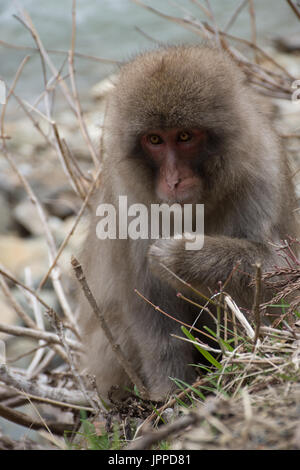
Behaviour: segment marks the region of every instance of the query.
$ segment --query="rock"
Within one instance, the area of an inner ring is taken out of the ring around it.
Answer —
[[[17,322],[17,315],[14,309],[9,304],[4,294],[0,293],[0,323],[2,323],[10,325],[15,325]],[[0,340],[3,340],[11,336],[7,334],[0,331]],[[1,345],[0,343],[0,347],[1,349]],[[0,353],[1,355],[1,350]]]
[[[287,70],[290,74],[296,78],[300,77],[300,55],[292,55],[285,53],[284,53],[277,51],[273,51],[270,53],[270,51],[268,51],[274,60]],[[291,90],[291,94],[292,92],[294,90]]]
[[[9,203],[5,196],[1,193],[0,194],[0,233],[4,233],[8,231],[11,228],[12,224],[12,219],[10,207]]]
[[[40,192],[40,200],[46,208],[50,214],[55,216],[61,219],[64,219],[72,215],[78,211],[80,207],[77,200],[74,191],[69,187],[71,186],[64,184],[66,185],[59,185],[56,187],[44,187]]]
[[[91,96],[96,100],[101,100],[105,97],[106,97],[109,92],[113,89],[115,85],[114,84],[116,80],[117,74],[113,74],[108,77],[102,80],[93,86],[91,90]]]
[[[31,267],[32,276],[34,280],[41,279],[48,267],[48,252],[45,239],[41,237],[30,239],[31,238],[22,239],[13,235],[4,235],[0,237],[0,263],[8,270],[19,279],[24,279],[24,271],[25,267]]]
[[[24,291],[18,288],[12,288],[11,292],[15,299],[23,310],[27,314],[32,317],[33,316],[32,305],[28,302],[28,298],[25,297]],[[47,305],[48,305],[56,311],[57,311],[59,307],[57,298],[55,293],[52,289],[44,288],[40,291],[39,295]],[[46,324],[47,322],[47,317],[43,317]],[[40,305],[41,311],[45,308]]]
[[[56,121],[59,130],[60,138],[65,140],[69,148],[73,155],[77,160],[77,162],[82,159],[86,160],[90,160],[91,156],[86,142],[79,129],[78,120],[68,112],[64,112],[59,114]],[[90,137],[97,151],[99,146],[98,144],[101,132],[101,127],[104,115],[104,105],[103,105],[97,107],[97,111],[92,111],[84,112],[84,120]]]
[[[276,108],[277,113],[276,120],[276,127],[279,133],[287,134],[298,133],[300,116],[300,103],[290,100],[274,99],[272,101]]]
[[[11,149],[17,149],[22,146],[22,147],[26,148],[26,153],[31,154],[36,147],[43,148],[47,145],[46,141],[43,137],[35,128],[31,120],[26,117],[21,119],[17,119],[6,121],[6,134],[12,137],[10,143]],[[43,121],[41,118],[40,123],[43,127]]]
[[[296,32],[298,33],[291,34],[286,36],[278,37],[273,40],[275,45],[280,51],[285,52],[291,53],[292,52],[296,52],[300,51],[300,33]]]
[[[70,238],[66,249],[71,251],[77,249],[81,247],[85,237],[88,224],[86,217],[83,217],[72,236]],[[64,220],[65,221],[60,221],[61,223],[57,225],[55,232],[56,239],[59,244],[61,244],[65,238],[70,232],[73,226],[76,219],[76,216],[71,216]]]
[[[19,192],[15,186],[11,183],[7,177],[0,173],[0,191],[6,199],[11,200],[15,200],[16,198],[16,189],[19,194]],[[0,172],[1,170],[1,165],[0,167]]]
[[[15,220],[24,228],[33,235],[38,236],[42,235],[44,232],[36,206],[28,199],[21,202],[14,208],[13,212]]]
[[[46,212],[47,219],[47,223],[56,240],[59,244],[63,241],[66,233],[62,219],[66,219],[76,212],[74,198],[74,194],[66,193],[67,194],[60,197],[56,196],[58,198],[52,200],[44,195],[40,196],[40,200],[43,204],[45,208],[49,209],[50,214],[51,213],[57,214],[49,216]],[[14,208],[13,212],[14,220],[29,233],[34,236],[45,236],[45,230],[40,219],[36,206],[28,199],[21,202]],[[1,220],[0,222],[0,233],[1,231]],[[1,214],[1,206],[0,208],[0,216]]]
[[[174,419],[176,416],[175,412],[173,408],[167,408],[163,411],[162,416],[163,418],[166,423],[171,423]]]

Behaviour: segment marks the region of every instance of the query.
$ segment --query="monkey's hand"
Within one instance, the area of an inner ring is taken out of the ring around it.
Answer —
[[[239,287],[248,285],[250,280],[249,273],[253,273],[253,265],[257,260],[266,258],[264,247],[243,239],[236,239],[224,236],[205,236],[203,248],[196,250],[186,249],[186,243],[190,242],[190,238],[175,239],[177,238],[165,239],[159,239],[150,247],[148,255],[150,268],[154,275],[162,280],[167,282],[178,290],[183,288],[182,280],[196,288],[200,288],[204,285],[211,289],[217,288],[220,280],[223,284],[230,276],[231,280],[231,285],[236,283]],[[234,276],[231,274],[238,269]]]
[[[170,239],[160,239],[153,243],[150,248],[148,254],[149,265],[151,270],[155,276],[177,288],[182,285],[181,279],[187,282],[193,279],[192,271],[193,259],[193,254],[195,253],[186,250],[186,239],[184,238],[180,239],[172,238]]]

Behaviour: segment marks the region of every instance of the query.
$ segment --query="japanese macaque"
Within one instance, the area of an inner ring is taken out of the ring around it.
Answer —
[[[242,72],[227,54],[209,46],[173,46],[159,49],[139,55],[132,61],[121,67],[116,85],[109,98],[104,141],[106,152],[100,186],[93,202],[91,224],[80,261],[90,287],[113,335],[154,400],[162,399],[175,388],[173,378],[192,383],[197,376],[197,368],[192,365],[203,362],[203,358],[193,345],[172,336],[181,332],[179,323],[167,317],[136,294],[135,289],[161,310],[192,326],[200,309],[176,296],[184,287],[179,277],[206,295],[212,296],[227,279],[226,289],[240,308],[252,310],[253,291],[249,286],[256,261],[260,262],[264,271],[283,263],[274,246],[283,239],[296,234],[294,193],[287,161],[260,98],[248,86]],[[101,204],[113,204],[119,221],[119,196],[127,196],[128,206],[138,203],[150,208],[151,204],[204,204],[204,244],[200,250],[186,250],[185,239],[172,236],[168,239],[119,238],[102,240],[97,237],[97,207]],[[95,374],[100,393],[106,398],[111,387],[116,385],[121,390],[132,385],[116,357],[87,301],[81,299],[80,325],[86,349],[84,365],[90,374]],[[205,325],[214,328],[213,320],[204,310],[195,324],[200,329]],[[206,343],[206,336],[197,335]],[[204,301],[198,296],[197,303]]]

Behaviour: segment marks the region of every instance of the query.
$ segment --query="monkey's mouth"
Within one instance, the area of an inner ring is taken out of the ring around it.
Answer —
[[[176,203],[181,205],[188,204],[194,204],[198,201],[195,200],[195,196],[187,193],[185,194],[165,195],[164,196],[160,195],[159,194],[159,198],[162,203],[166,203],[170,205]]]
[[[187,204],[191,204],[196,203],[196,200],[194,195],[189,192],[178,192],[178,193],[159,195],[159,199],[164,203],[172,204],[177,203],[181,205]]]
[[[172,188],[165,184],[160,185],[157,189],[157,196],[161,201],[169,204],[178,203],[182,205],[185,204],[191,204],[199,202],[201,193],[201,186],[200,182],[198,178],[189,178],[179,183],[176,187]]]

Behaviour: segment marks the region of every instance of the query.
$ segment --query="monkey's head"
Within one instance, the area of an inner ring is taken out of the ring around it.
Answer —
[[[133,171],[135,184],[144,186],[143,190],[152,192],[152,200],[184,203],[212,201],[212,192],[217,192],[218,185],[232,187],[237,175],[236,159],[242,159],[246,149],[255,139],[255,132],[252,128],[249,106],[256,106],[246,101],[252,94],[244,84],[244,76],[230,58],[213,48],[196,46],[190,47],[179,46],[164,48],[143,54],[121,68],[119,80],[112,95],[108,113],[108,129],[113,138],[108,148],[115,154],[114,165],[120,173],[126,166],[126,172]],[[139,172],[145,173],[140,179],[136,174]]]

